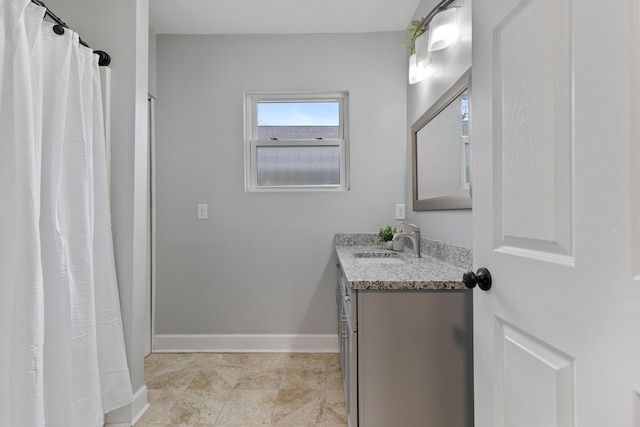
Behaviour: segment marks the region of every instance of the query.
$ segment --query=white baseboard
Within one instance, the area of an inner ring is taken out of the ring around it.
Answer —
[[[291,352],[302,352],[333,353],[339,352],[339,342],[336,334],[286,334],[244,335],[210,334],[158,334],[154,336],[153,347],[153,352]]]
[[[134,393],[132,403],[121,408],[119,408],[105,415],[105,422],[104,427],[129,427],[135,424],[142,416],[150,406],[147,397],[147,389],[146,385],[144,385]]]

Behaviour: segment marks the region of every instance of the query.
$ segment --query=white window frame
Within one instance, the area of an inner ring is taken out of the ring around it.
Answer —
[[[310,93],[304,93],[246,93],[244,101],[245,121],[244,153],[245,163],[245,191],[250,192],[316,191],[349,191],[349,161],[348,138],[348,92]],[[257,186],[257,150],[259,146],[272,147],[297,146],[315,147],[322,146],[335,146],[340,148],[340,183],[336,185],[302,185],[280,186]],[[258,102],[322,102],[320,101],[339,102],[339,139],[305,140],[258,140],[257,106]]]

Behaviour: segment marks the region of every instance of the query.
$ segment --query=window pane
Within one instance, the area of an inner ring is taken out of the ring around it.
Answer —
[[[258,146],[257,151],[257,186],[288,186],[311,185],[340,185],[340,148],[335,146],[318,146],[314,147],[296,146],[286,146],[272,147]]]
[[[468,95],[466,92],[461,95],[460,102],[461,126],[461,137],[464,149],[464,163],[462,166],[462,170],[464,170],[464,184],[469,184],[470,180],[470,173],[469,130],[469,104]]]
[[[461,95],[460,102],[460,109],[462,129],[461,134],[463,136],[469,136],[469,108],[468,95],[465,93]]]
[[[323,139],[339,139],[339,125],[340,103],[336,101],[321,101],[317,102],[257,102],[257,117],[258,139],[262,140]]]
[[[339,126],[258,126],[258,140],[294,140],[307,139],[311,140],[324,139],[339,139]]]

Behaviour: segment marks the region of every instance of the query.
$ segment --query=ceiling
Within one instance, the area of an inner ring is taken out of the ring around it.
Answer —
[[[405,31],[421,0],[150,0],[150,26],[158,34],[283,34],[306,33],[352,33],[394,31]]]

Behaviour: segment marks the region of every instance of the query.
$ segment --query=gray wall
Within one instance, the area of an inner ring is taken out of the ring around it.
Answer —
[[[407,219],[421,227],[422,236],[471,248],[472,244],[472,210],[416,212],[412,211],[411,173],[410,152],[410,136],[409,131],[411,126],[471,65],[471,0],[465,0],[458,14],[458,23],[462,29],[461,37],[456,43],[440,51],[433,52],[430,75],[420,83],[409,85],[407,80],[407,136],[406,189]],[[440,0],[423,0],[412,19],[420,19],[428,14]],[[471,145],[473,145],[473,135],[471,135]],[[405,55],[409,57],[408,48]]]
[[[147,90],[148,64],[147,60],[148,38],[148,0],[113,0],[108,2],[96,0],[47,0],[46,4],[86,41],[95,49],[105,50],[112,56],[112,129],[111,154],[112,171],[111,175],[112,221],[117,272],[128,360],[134,393],[142,389],[144,382],[144,322],[145,242],[146,238],[145,217],[146,188]],[[146,403],[146,394],[143,398],[142,404]]]
[[[159,35],[157,41],[157,231],[156,334],[332,334],[336,333],[335,304],[336,261],[333,249],[334,232],[374,232],[386,224],[394,224],[394,203],[402,203],[405,197],[406,121],[406,62],[403,32],[388,33],[327,35],[192,36]],[[349,90],[351,191],[336,193],[319,192],[245,193],[243,171],[243,92],[331,91]],[[209,220],[196,220],[196,203],[209,203]]]

